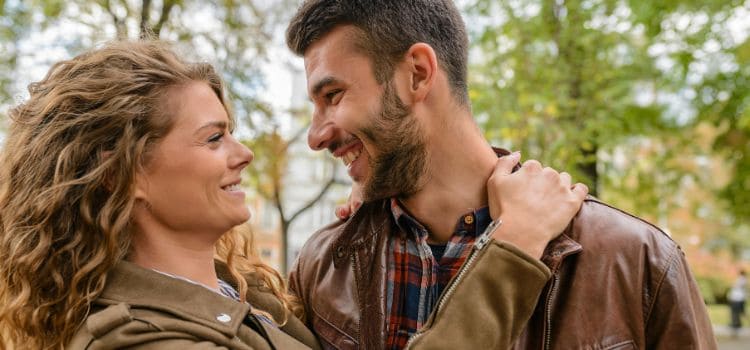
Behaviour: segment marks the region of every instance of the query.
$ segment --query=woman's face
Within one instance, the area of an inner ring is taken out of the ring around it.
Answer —
[[[241,171],[253,160],[253,153],[230,134],[228,116],[220,101],[208,85],[203,82],[193,82],[170,90],[165,104],[168,113],[173,119],[173,126],[170,132],[151,149],[148,163],[136,179],[136,196],[144,205],[134,211],[135,223],[147,232],[166,232],[172,234],[199,234],[204,237],[219,235],[248,220],[250,213],[245,203],[245,194],[240,187]]]

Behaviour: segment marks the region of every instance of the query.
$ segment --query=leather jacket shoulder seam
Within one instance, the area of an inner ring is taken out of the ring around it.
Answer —
[[[647,325],[651,316],[658,297],[664,284],[670,269],[672,269],[676,261],[679,257],[679,250],[672,250],[672,251],[663,270],[661,275],[658,279],[657,285],[649,303],[648,313],[645,319]]]
[[[601,205],[609,208],[638,221],[647,225],[658,232],[671,240],[671,236],[665,232],[660,228],[656,225],[640,217],[634,215],[630,213],[619,208],[613,206],[594,198],[587,198],[583,201]]]

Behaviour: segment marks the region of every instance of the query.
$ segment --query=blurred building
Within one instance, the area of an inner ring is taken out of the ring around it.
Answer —
[[[307,145],[306,131],[291,144],[288,151],[289,162],[284,180],[283,205],[286,215],[290,216],[316,197],[327,182],[335,175],[337,181],[320,200],[296,218],[289,227],[288,248],[288,266],[291,267],[298,253],[308,238],[318,229],[336,220],[334,212],[336,206],[347,199],[350,187],[346,169],[339,160],[335,160],[326,152],[312,152]],[[288,82],[270,90],[281,89],[274,95],[282,95],[288,97],[287,102],[273,95],[274,110],[281,111],[277,116],[283,119],[281,131],[289,139],[296,132],[306,127],[311,109],[306,90],[306,78],[300,64],[287,63],[277,72],[272,73],[276,78],[274,82]],[[277,269],[281,266],[281,228],[279,212],[273,203],[258,196],[252,196],[249,205],[253,214],[250,222],[253,228],[255,246],[262,259]]]

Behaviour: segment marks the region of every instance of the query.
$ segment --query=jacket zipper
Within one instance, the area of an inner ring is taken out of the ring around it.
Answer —
[[[551,315],[552,311],[551,310],[552,306],[551,305],[552,299],[556,292],[558,284],[558,274],[554,273],[550,291],[548,295],[545,306],[545,314],[546,322],[544,350],[550,350],[551,339],[552,325]]]
[[[472,250],[469,256],[457,274],[455,278],[442,295],[439,300],[436,308],[431,312],[435,313],[443,307],[446,301],[456,288],[458,284],[462,279],[467,271],[473,264],[479,252],[483,250],[491,240],[493,231],[503,222],[499,220],[495,220],[489,225],[475,242]],[[408,341],[404,349],[408,349],[414,341],[424,334],[424,327],[413,334]]]
[[[360,308],[360,315],[363,315],[363,307],[361,302],[359,301],[363,299],[360,293],[360,288],[361,284],[360,277],[362,271],[359,265],[359,253],[355,250],[352,256],[355,272],[355,279],[357,294],[358,299],[357,304]],[[357,324],[357,334],[362,334],[361,329],[361,322]],[[358,345],[362,345],[363,339],[359,339],[360,344]]]

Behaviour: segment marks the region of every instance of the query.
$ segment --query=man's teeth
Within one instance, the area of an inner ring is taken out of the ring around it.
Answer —
[[[343,161],[346,166],[350,165],[353,161],[357,159],[361,153],[361,149],[357,150],[354,150],[346,153],[341,157]]]
[[[240,190],[240,186],[239,184],[235,184],[233,185],[225,186],[224,189],[226,191],[236,191]]]

